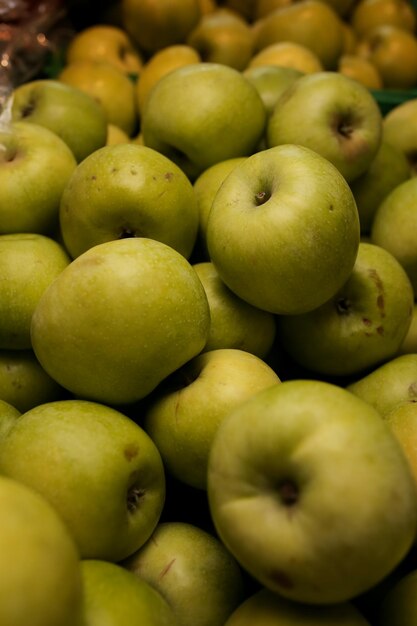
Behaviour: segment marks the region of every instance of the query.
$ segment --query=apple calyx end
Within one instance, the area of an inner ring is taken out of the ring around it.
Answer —
[[[298,502],[300,493],[298,485],[294,481],[290,479],[284,479],[278,486],[278,491],[282,504],[287,507],[292,507]]]
[[[128,490],[126,502],[128,511],[130,514],[134,514],[138,508],[140,502],[143,498],[145,494],[144,490],[136,486],[133,486]]]

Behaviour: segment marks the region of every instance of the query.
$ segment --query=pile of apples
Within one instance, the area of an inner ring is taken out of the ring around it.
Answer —
[[[95,24],[74,33],[66,51],[66,64],[55,78],[40,77],[8,88],[0,120],[0,626],[417,626],[417,184],[417,98],[410,97],[383,114],[372,90],[417,88],[416,11],[407,0],[228,0],[121,0]]]

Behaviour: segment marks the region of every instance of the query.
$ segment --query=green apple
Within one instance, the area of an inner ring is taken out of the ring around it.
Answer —
[[[231,172],[224,181],[214,198],[207,225],[207,246],[210,257],[224,283],[238,296],[254,306],[276,314],[298,314],[320,306],[337,292],[351,273],[359,246],[359,218],[353,195],[346,181],[334,165],[311,149],[296,145],[282,145],[253,154]]]
[[[413,306],[412,317],[411,323],[408,331],[405,338],[400,347],[398,354],[402,354],[417,353],[417,302],[415,302]]]
[[[0,472],[38,491],[53,505],[65,522],[78,547],[81,557],[117,561],[127,557],[147,541],[159,520],[163,508],[165,495],[165,477],[160,453],[145,431],[126,415],[106,405],[80,399],[67,399],[43,404],[23,413],[5,438],[0,441]]]
[[[277,336],[280,343],[295,361],[311,371],[326,375],[341,376],[358,375],[388,360],[396,355],[405,338],[411,323],[414,298],[412,286],[404,269],[391,253],[377,245],[361,242],[355,264],[350,277],[334,296],[325,303],[312,311],[299,315],[281,316],[277,318]]]
[[[14,89],[12,109],[13,119],[39,124],[48,128],[59,136],[69,146],[78,162],[98,148],[105,145],[107,128],[105,112],[99,103],[92,97],[75,87],[53,79],[39,79],[30,81],[18,86]]]
[[[404,268],[412,284],[415,296],[417,296],[417,238],[416,234],[417,224],[417,177],[414,176],[400,183],[385,197],[376,210],[371,227],[370,238],[373,243],[380,246],[390,252]]]
[[[78,89],[97,101],[104,111],[106,123],[111,123],[117,125],[130,136],[134,134],[138,125],[138,113],[137,109],[134,83],[124,72],[108,62],[102,61],[93,61],[86,59],[66,64],[61,70],[57,78],[61,83]]]
[[[415,399],[410,399],[399,403],[384,415],[385,420],[400,443],[410,464],[411,469],[417,485],[417,450],[416,446],[417,438],[417,403]]]
[[[219,537],[245,570],[267,588],[290,599],[311,604],[324,605],[347,601],[375,585],[399,564],[415,542],[417,517],[417,493],[408,462],[400,445],[387,424],[373,407],[345,389],[323,381],[305,380],[288,380],[259,392],[231,412],[220,424],[211,447],[208,471],[208,495],[212,517]]]
[[[123,143],[130,143],[131,139],[126,132],[119,127],[114,124],[109,123],[107,126],[107,130],[106,145],[113,145]]]
[[[273,314],[258,308],[254,307],[237,296],[222,282],[213,263],[209,261],[194,264],[193,266],[199,277],[205,290],[210,310],[210,326],[208,338],[204,350],[206,351],[224,348],[232,348],[246,351],[253,354],[262,359],[267,356],[273,345],[276,333],[276,322]]]
[[[60,399],[65,395],[65,390],[52,379],[40,365],[32,350],[13,350],[0,350],[0,398],[12,405],[22,413],[40,404]]]
[[[417,581],[417,570],[413,569],[401,577],[387,592],[381,600],[378,617],[378,626],[411,626],[417,622],[417,605],[416,601]]]
[[[257,90],[238,70],[218,63],[200,62],[175,69],[160,79],[149,95],[142,116],[142,131],[145,145],[158,150],[176,162],[190,178],[194,179],[206,169],[218,162],[231,158],[250,155],[257,145],[264,131],[266,116],[265,108]]]
[[[97,559],[83,559],[81,565],[84,600],[84,626],[177,626],[181,626],[171,608],[165,599],[147,583],[139,578],[129,571],[117,564]]]
[[[377,153],[366,172],[365,172],[350,184],[358,209],[361,228],[361,233],[368,235],[370,234],[373,219],[378,208],[387,195],[403,182],[411,178],[411,168],[405,155],[399,148],[392,145],[383,139]]]
[[[0,439],[6,436],[9,431],[13,426],[16,422],[18,417],[20,417],[21,413],[16,407],[12,405],[8,402],[0,398]]]
[[[324,70],[323,65],[318,56],[309,47],[296,42],[283,40],[273,43],[267,46],[254,54],[249,63],[247,68],[252,68],[258,66],[266,66],[271,65],[279,67],[289,67],[297,70],[303,74],[318,72]]]
[[[0,623],[5,626],[84,626],[82,619],[82,584],[80,560],[74,541],[55,509],[38,493],[17,481],[1,475],[0,480],[0,506],[1,510],[0,527]]]
[[[245,19],[236,13],[224,8],[218,8],[202,17],[187,37],[186,43],[196,49],[204,62],[219,63],[232,67],[240,71],[244,70],[252,58],[253,50],[253,36],[251,27]]]
[[[368,622],[354,605],[348,602],[338,603],[331,606],[314,606],[293,602],[265,588],[261,588],[248,597],[231,615],[223,626],[282,626],[370,626]]]
[[[347,387],[347,389],[362,399],[376,408],[383,416],[398,404],[404,401],[417,399],[417,353],[397,355],[385,363],[373,369],[365,375],[350,383]]]
[[[417,165],[416,161],[417,149],[417,98],[411,98],[400,103],[393,107],[383,118],[383,136],[386,141],[404,153],[408,160],[414,175]]]
[[[65,246],[73,258],[97,244],[126,237],[145,237],[160,241],[170,246],[186,257],[190,256],[196,240],[199,220],[197,204],[192,184],[181,169],[169,159],[155,150],[138,144],[125,143],[120,145],[106,146],[96,151],[77,166],[62,195],[60,207],[60,229]]]
[[[303,145],[316,151],[335,165],[349,183],[366,171],[377,154],[382,138],[382,114],[376,101],[368,89],[357,81],[336,71],[326,71],[303,75],[285,90],[276,104],[267,126],[266,137],[268,147],[290,143]]]
[[[32,316],[31,335],[33,349],[38,360],[47,373],[62,386],[77,395],[109,404],[128,404],[144,398],[166,377],[200,352],[204,347],[209,331],[210,317],[208,301],[201,282],[192,266],[182,255],[166,244],[150,239],[140,237],[115,240],[94,246],[72,261],[43,294]]]
[[[153,534],[146,544],[124,562],[123,566],[156,589],[169,603],[182,626],[224,626],[225,621],[231,613],[244,598],[244,584],[241,571],[236,561],[218,538],[195,525],[182,522],[167,522],[158,524]]]
[[[177,479],[191,486],[201,489],[207,489],[207,463],[212,442],[219,425],[228,413],[260,390],[280,382],[279,378],[275,371],[260,358],[243,350],[226,348],[205,352],[197,356],[180,368],[157,389],[153,395],[149,397],[143,421],[144,428],[154,442],[160,452],[167,471]]]
[[[50,234],[58,225],[59,204],[64,189],[77,164],[74,156],[67,144],[53,132],[46,128],[37,124],[25,122],[14,122],[0,130],[0,234],[32,232],[33,233]]]
[[[40,234],[22,233],[0,234],[0,274],[2,278],[0,282],[0,349],[31,349],[30,327],[32,315],[46,289],[54,280],[70,263],[70,259],[64,247],[52,238]]]
[[[275,65],[262,65],[258,66],[250,67],[244,70],[243,74],[257,89],[264,103],[268,117],[272,114],[275,105],[283,91],[299,78],[305,74],[301,71],[292,67],[279,66]]]

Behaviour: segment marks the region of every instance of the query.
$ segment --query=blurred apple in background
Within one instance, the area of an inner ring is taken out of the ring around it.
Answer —
[[[337,70],[338,72],[358,81],[366,87],[370,89],[378,90],[383,88],[383,85],[381,77],[375,65],[370,61],[355,54],[344,54],[339,57]]]
[[[313,150],[298,145],[283,145],[251,155],[241,164],[236,166],[223,182],[214,199],[207,224],[207,246],[211,260],[225,284],[239,297],[256,307],[278,314],[298,314],[315,308],[334,295],[350,275],[356,258],[359,242],[359,218],[353,195],[345,179],[333,165]]]
[[[264,131],[266,119],[266,111],[258,91],[238,70],[221,64],[203,62],[178,68],[162,78],[154,87],[148,98],[142,117],[142,131],[145,145],[150,147],[166,155],[179,165],[188,176],[193,180],[206,169],[215,163],[231,158],[250,155],[255,149]]]
[[[391,109],[383,118],[383,136],[386,141],[404,153],[408,160],[412,169],[413,176],[416,174],[417,166],[416,156],[417,154],[417,98],[412,98],[402,102]]]
[[[402,577],[390,588],[382,599],[380,605],[377,626],[410,626],[417,621],[417,604],[416,600],[417,580],[417,570],[413,569]]]
[[[253,56],[247,66],[248,68],[260,66],[273,65],[280,67],[290,67],[304,74],[315,73],[313,72],[323,71],[324,67],[316,54],[304,45],[289,41],[282,41],[265,47]]]
[[[262,389],[281,382],[274,370],[261,359],[246,351],[237,349],[218,349],[205,352],[199,355],[180,368],[160,385],[148,399],[143,424],[146,431],[152,439],[160,452],[167,471],[176,478],[189,485],[201,489],[206,489],[208,456],[216,432],[221,422],[229,412]]]
[[[32,345],[37,358],[47,373],[65,388],[77,395],[109,404],[128,404],[140,400],[153,390],[162,380],[200,352],[204,348],[209,332],[209,307],[204,289],[194,269],[182,255],[166,244],[145,238],[127,238],[107,242],[94,246],[72,261],[42,296],[32,317],[31,332]]]
[[[192,184],[181,169],[168,158],[154,150],[145,146],[124,143],[120,145],[106,146],[96,151],[77,166],[62,195],[60,207],[60,229],[65,246],[73,258],[78,256],[96,244],[127,237],[145,237],[160,241],[170,246],[186,257],[190,256],[196,240],[199,218],[197,204]]]
[[[13,122],[4,129],[0,129],[0,234],[35,233],[46,235],[54,233],[58,225],[60,199],[70,177],[76,168],[77,162],[73,153],[63,139],[47,128],[38,124],[26,122]]]
[[[338,72],[325,71],[303,76],[296,81],[282,94],[269,118],[266,133],[266,140],[269,147],[290,143],[302,145],[314,150],[334,164],[349,183],[366,171],[377,154],[382,138],[382,114],[375,99],[364,85]]]
[[[213,263],[208,261],[198,263],[193,266],[199,277],[205,290],[210,310],[210,328],[208,338],[204,350],[214,350],[222,348],[233,348],[247,351],[261,358],[266,358],[273,345],[276,332],[275,316],[267,311],[254,307],[235,295],[221,280]]]
[[[242,74],[255,86],[259,93],[265,106],[268,118],[272,113],[278,99],[284,90],[289,86],[297,79],[305,73],[292,67],[282,67],[273,65],[255,66],[247,67]]]
[[[181,626],[174,612],[164,597],[147,583],[122,567],[118,564],[96,559],[84,559],[81,563],[81,569],[84,603],[83,610],[84,626],[119,626],[124,623],[133,626]]]
[[[417,17],[415,9],[411,1],[405,0],[360,0],[353,5],[349,18],[349,21],[358,37],[362,37],[374,28],[383,25],[392,25],[414,33],[417,25]]]
[[[67,85],[52,79],[39,79],[22,84],[14,89],[13,94],[12,114],[15,121],[21,120],[45,126],[56,134],[69,146],[78,162],[106,143],[107,123],[105,111],[95,98],[73,85]]]
[[[289,599],[316,605],[334,604],[352,599],[380,581],[401,562],[415,541],[417,514],[417,493],[413,476],[403,450],[387,424],[374,408],[345,389],[322,381],[293,380],[282,382],[256,394],[231,412],[220,424],[211,447],[208,474],[208,494],[212,518],[220,538],[242,566],[264,586]]]
[[[158,524],[153,534],[145,545],[121,564],[153,587],[166,599],[182,626],[224,626],[224,622],[244,597],[244,581],[239,567],[235,560],[218,538],[194,525],[180,522],[167,522]]]
[[[119,127],[111,123],[107,125],[107,132],[106,145],[114,145],[122,143],[127,143],[131,141],[131,139],[128,134]]]
[[[344,55],[348,55],[355,54],[357,42],[357,36],[350,23],[346,21],[342,20],[343,42],[343,49],[341,54],[339,58]]]
[[[395,356],[407,333],[411,323],[414,298],[413,288],[405,271],[395,257],[382,247],[361,241],[354,267],[350,276],[338,292],[328,301],[314,310],[301,315],[281,316],[277,318],[277,330],[278,340],[293,359],[307,369],[324,375],[337,376],[357,375]]]

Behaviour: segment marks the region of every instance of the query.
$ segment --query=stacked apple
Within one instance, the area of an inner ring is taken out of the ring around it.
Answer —
[[[0,120],[0,550],[0,624],[43,626],[225,626],[266,625],[413,626],[417,516],[417,403],[415,193],[410,106],[399,106],[384,118],[367,86],[337,69],[341,40],[311,35],[315,50],[293,36],[277,53],[291,62],[264,63],[253,46],[254,34],[264,51],[285,22],[296,30],[310,10],[312,24],[353,14],[358,5],[306,0],[282,9],[269,2],[227,3],[227,10],[190,0],[164,5],[157,24],[147,2],[122,2],[126,28],[100,24],[79,34],[68,48],[68,65],[57,79],[40,79],[15,87]],[[235,35],[239,45],[204,55],[206,23]],[[109,51],[112,45],[123,49],[123,62]],[[294,53],[311,67],[293,65]]]

